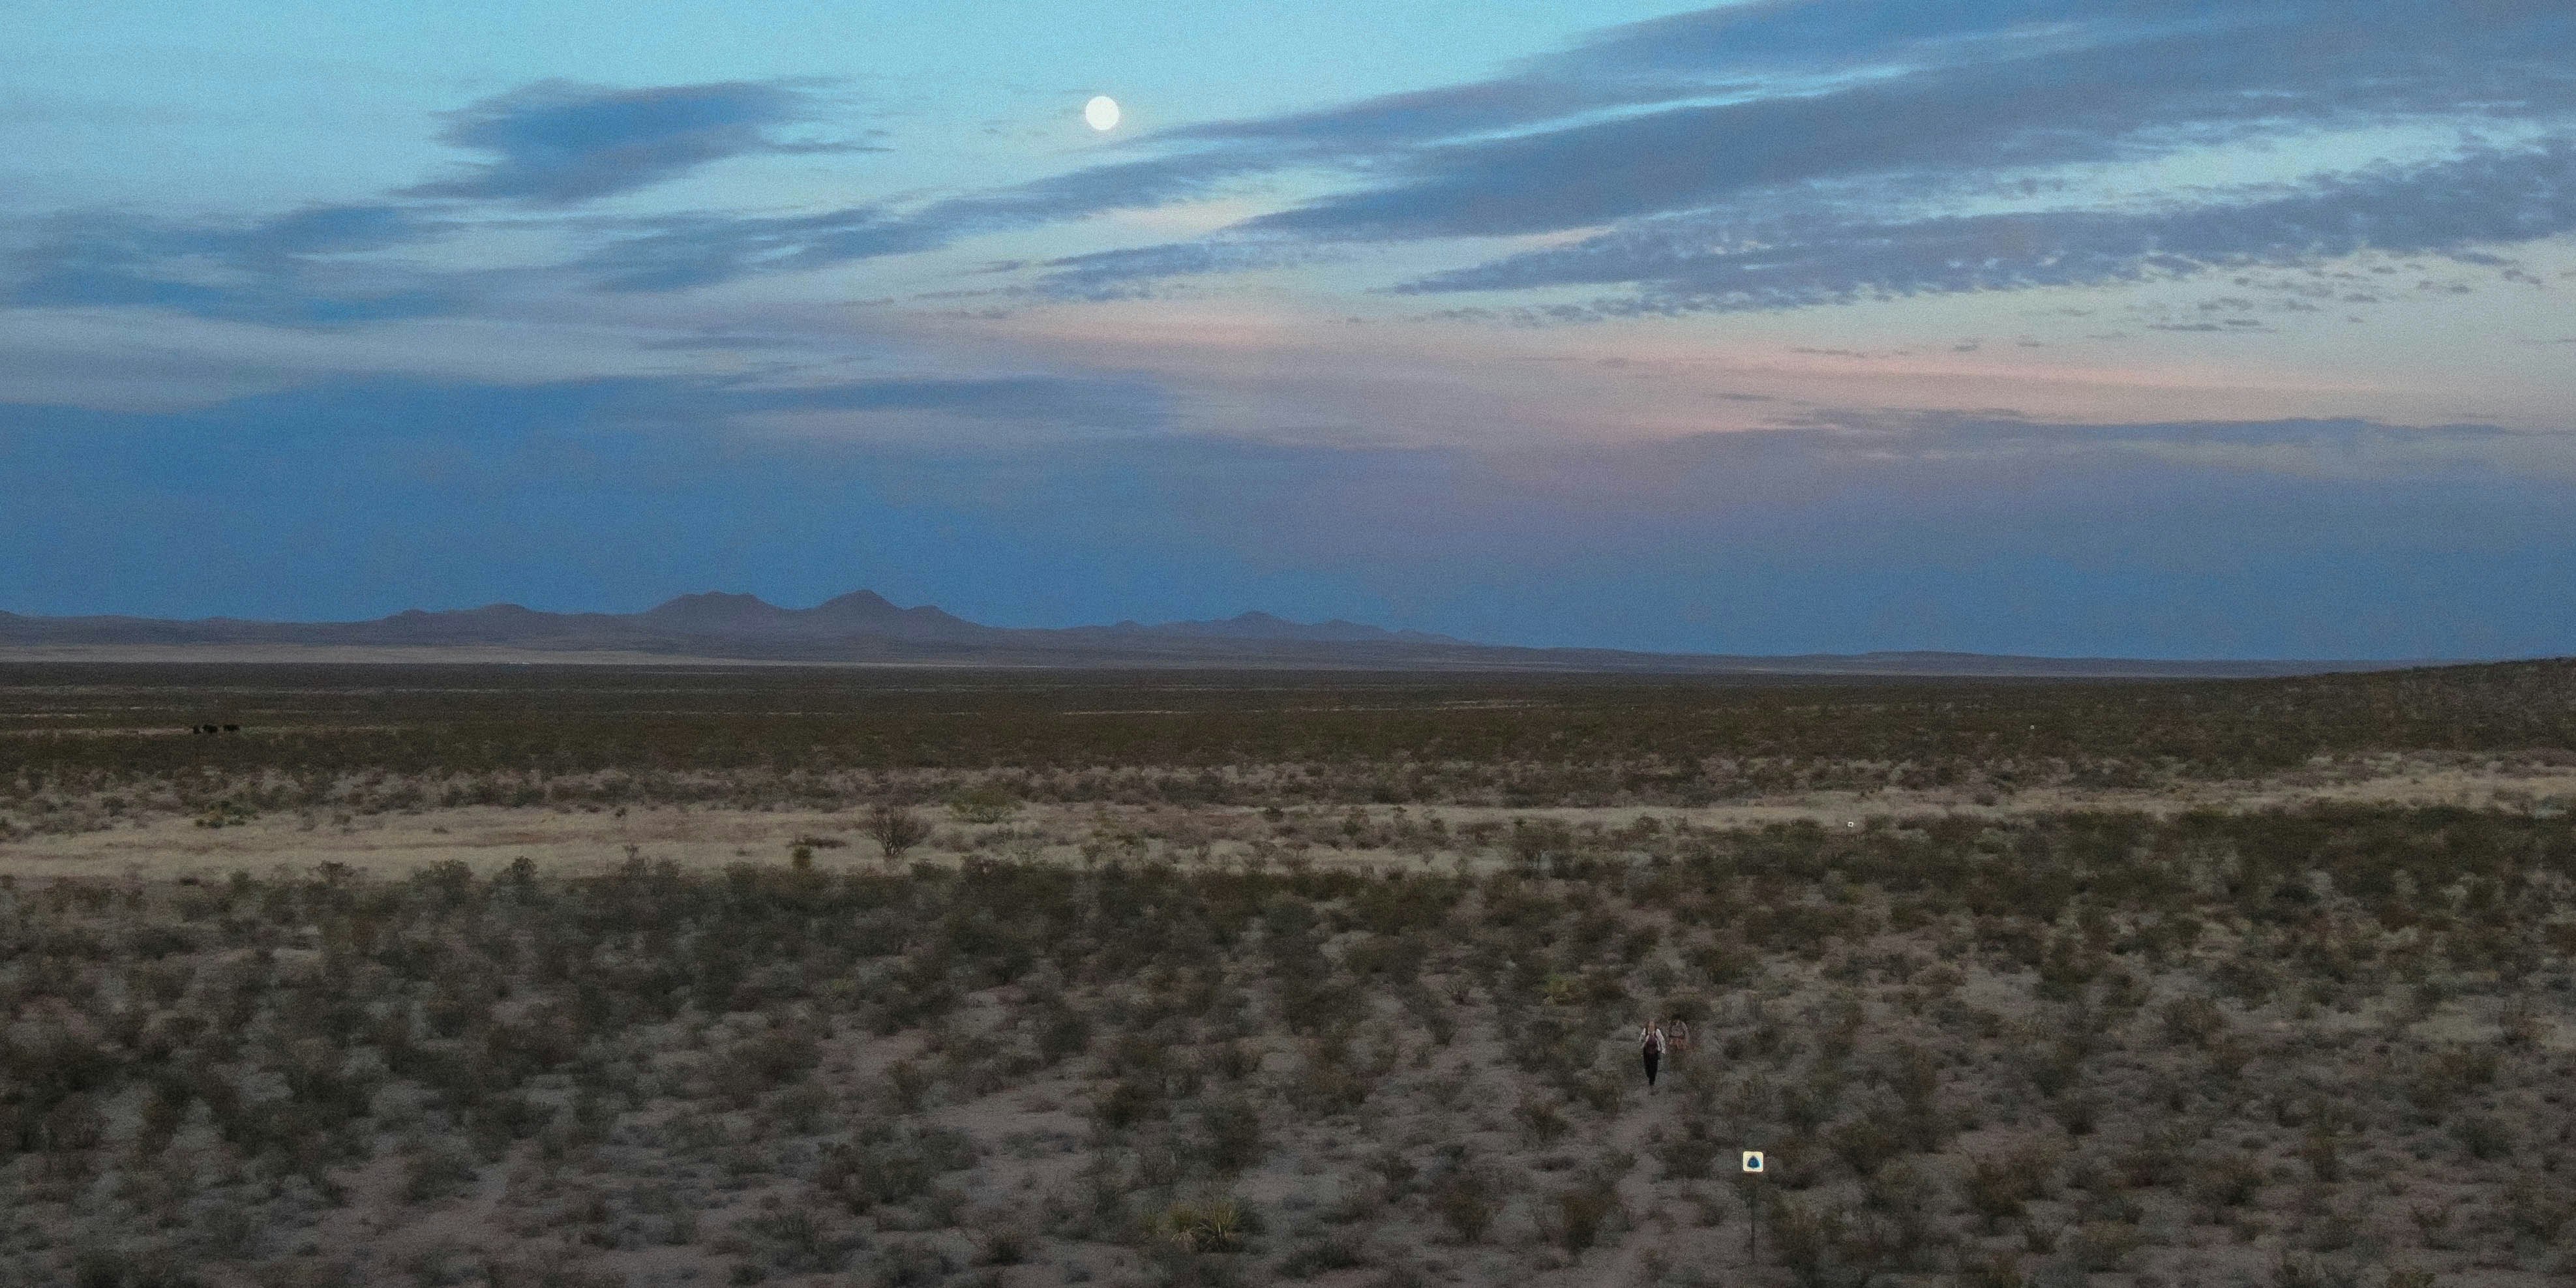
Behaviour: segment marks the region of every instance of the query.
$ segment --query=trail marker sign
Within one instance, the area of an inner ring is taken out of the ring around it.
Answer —
[[[1763,1155],[1762,1151],[1749,1150],[1742,1152],[1742,1170],[1747,1173],[1759,1173],[1763,1171],[1764,1167]]]

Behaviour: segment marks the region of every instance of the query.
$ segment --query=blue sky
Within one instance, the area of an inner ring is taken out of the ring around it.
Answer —
[[[1934,648],[2162,656],[2500,656],[2576,652],[2576,13],[2555,0],[1756,0],[1723,6],[1305,2],[1254,6],[970,4],[52,5],[14,14],[0,75],[0,609],[333,618],[508,600],[551,609],[628,609],[714,587],[802,605],[860,586],[1007,625],[1274,613],[1351,617],[1499,641],[1745,652]],[[1126,116],[1103,134],[1080,111],[1103,92]]]

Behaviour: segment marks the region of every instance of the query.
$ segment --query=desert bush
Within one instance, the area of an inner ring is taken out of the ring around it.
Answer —
[[[1840,1265],[1840,1255],[1848,1220],[1840,1209],[1816,1206],[1796,1199],[1783,1200],[1773,1211],[1769,1225],[1772,1244],[1779,1263],[1790,1271],[1793,1281],[1805,1288],[1831,1283]]]
[[[434,1146],[417,1151],[407,1160],[403,1172],[402,1194],[406,1201],[417,1203],[431,1202],[460,1193],[478,1179],[479,1169],[476,1159],[461,1150],[444,1146]]]
[[[947,807],[953,816],[961,822],[990,825],[1007,822],[1018,811],[1020,804],[1007,789],[997,784],[983,783],[960,789],[948,798]]]
[[[1596,1244],[1623,1214],[1623,1207],[1613,1186],[1604,1178],[1589,1178],[1552,1195],[1544,1217],[1544,1225],[1551,1239],[1570,1255],[1578,1255]]]
[[[2250,1154],[2225,1152],[2205,1155],[2196,1160],[2192,1176],[2192,1194],[2198,1201],[2213,1208],[2236,1208],[2250,1204],[2269,1178],[2259,1158]]]
[[[862,1241],[855,1237],[833,1237],[813,1212],[801,1207],[784,1207],[756,1213],[733,1224],[731,1246],[750,1255],[771,1271],[788,1274],[829,1273],[843,1268]]]
[[[2019,1217],[2028,1203],[2044,1194],[2048,1176],[2054,1166],[2054,1159],[2044,1150],[2036,1146],[1973,1157],[1960,1184],[1960,1198],[1966,1206],[1984,1221],[1990,1232],[2006,1220]]]
[[[1677,1180],[1698,1180],[1710,1176],[1725,1145],[1717,1136],[1714,1126],[1705,1115],[1690,1112],[1679,1119],[1676,1130],[1651,1143],[1651,1151],[1660,1164],[1665,1175]]]
[[[1175,1203],[1165,1210],[1161,1223],[1162,1232],[1175,1245],[1191,1253],[1224,1254],[1241,1251],[1247,1237],[1257,1229],[1259,1224],[1239,1201],[1232,1199],[1212,1199],[1204,1201]]]
[[[1005,1228],[988,1231],[982,1238],[976,1261],[983,1265],[1008,1267],[1027,1262],[1030,1249],[1027,1237],[1017,1230]]]
[[[2332,1129],[2321,1125],[2308,1131],[2300,1150],[2300,1156],[2308,1165],[2315,1180],[2328,1184],[2343,1180],[2344,1170],[2340,1138]]]
[[[2515,1177],[2504,1191],[2504,1214],[2509,1227],[2516,1235],[2546,1243],[2556,1240],[2576,1216],[2576,1201],[2570,1198],[2564,1186],[2527,1173]]]
[[[2472,1090],[2494,1082],[2499,1064],[2498,1054],[2491,1049],[2455,1046],[2432,1053],[2421,1062],[2407,1089],[2407,1093],[2418,1109],[2429,1117],[2439,1117],[2455,1101]]]
[[[820,1047],[813,1035],[794,1025],[783,1025],[738,1041],[713,1063],[710,1080],[717,1093],[735,1108],[747,1107],[761,1097],[806,1076],[820,1059]]]
[[[2453,1132],[2471,1158],[2483,1162],[2505,1157],[2511,1151],[2511,1137],[2501,1123],[2494,1117],[2484,1114],[2473,1114],[2462,1117],[2453,1125]]]
[[[2077,1228],[2068,1244],[2069,1255],[2080,1268],[2092,1274],[2127,1270],[2132,1259],[2145,1243],[2145,1233],[2136,1223],[2121,1221],[2090,1221]]]
[[[1315,1236],[1299,1244],[1281,1258],[1277,1266],[1278,1273],[1287,1279],[1301,1280],[1369,1264],[1366,1251],[1354,1237],[1344,1231]]]
[[[1837,1158],[1858,1176],[1869,1177],[1904,1150],[1906,1132],[1890,1112],[1874,1111],[1836,1126],[1827,1133],[1827,1141]]]
[[[903,854],[929,838],[931,827],[909,809],[898,805],[880,803],[870,807],[864,822],[864,829],[869,837],[877,843],[884,857],[890,861],[900,859]]]
[[[871,1258],[865,1281],[877,1288],[927,1288],[944,1280],[958,1268],[951,1257],[937,1245],[927,1240],[887,1240]]]
[[[2018,1256],[2009,1252],[1993,1252],[1980,1257],[1965,1259],[1960,1268],[1952,1277],[1953,1288],[2023,1288],[2028,1281],[2020,1270]]]
[[[930,1193],[938,1177],[973,1166],[977,1151],[972,1139],[961,1133],[945,1128],[898,1128],[880,1122],[858,1130],[851,1139],[826,1146],[813,1178],[816,1189],[835,1198],[856,1215],[882,1205],[903,1205]]]
[[[1051,1065],[1082,1053],[1090,1043],[1091,1027],[1089,1019],[1064,1002],[1060,995],[1053,995],[1039,1005],[1034,1016],[1035,1042],[1038,1056],[1044,1064]]]
[[[2268,1279],[2273,1288],[2358,1288],[2363,1280],[2355,1268],[2332,1259],[2324,1259],[2292,1253],[2285,1253],[2274,1259]]]
[[[201,1288],[205,1281],[167,1248],[130,1249],[87,1246],[74,1253],[69,1281],[72,1288]]]
[[[1208,1166],[1221,1173],[1243,1171],[1259,1163],[1265,1152],[1263,1129],[1257,1106],[1242,1097],[1228,1096],[1210,1100],[1199,1112]]]
[[[2198,1047],[2206,1045],[2227,1028],[2226,1017],[2214,1000],[2205,996],[2194,995],[2173,999],[2162,1008],[2160,1015],[2164,1040],[2175,1045]]]
[[[1498,1180],[1488,1168],[1474,1164],[1461,1164],[1449,1168],[1430,1188],[1432,1209],[1451,1237],[1461,1244],[1474,1244],[1482,1241],[1501,1209],[1502,1195]]]

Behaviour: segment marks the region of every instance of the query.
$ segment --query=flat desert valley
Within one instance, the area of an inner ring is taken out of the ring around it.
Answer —
[[[2575,1273],[2576,666],[2550,663],[2229,681],[1662,680],[1510,675],[1082,674],[640,666],[109,664],[90,660],[0,667],[0,1281],[105,1285],[1072,1284],[2545,1285]],[[1651,1086],[1639,1037],[1666,1033]]]

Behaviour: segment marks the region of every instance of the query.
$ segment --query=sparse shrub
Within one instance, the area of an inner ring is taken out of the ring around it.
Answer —
[[[1788,1269],[1797,1284],[1810,1287],[1829,1283],[1837,1267],[1837,1255],[1846,1231],[1847,1218],[1841,1210],[1815,1207],[1794,1198],[1779,1203],[1769,1224],[1773,1247],[1780,1264]]]
[[[1263,1133],[1258,1109],[1249,1101],[1236,1097],[1223,1097],[1211,1101],[1201,1110],[1201,1125],[1207,1141],[1207,1156],[1211,1166],[1221,1172],[1239,1172],[1258,1165],[1264,1153]]]
[[[1163,1211],[1163,1232],[1173,1242],[1189,1252],[1238,1252],[1242,1250],[1245,1227],[1242,1206],[1231,1199],[1217,1199],[1202,1203],[1176,1203]]]
[[[1524,1096],[1515,1108],[1514,1114],[1531,1140],[1541,1145],[1549,1144],[1562,1137],[1569,1128],[1566,1120],[1553,1102],[1539,1097]]]
[[[2516,1235],[2546,1243],[2556,1240],[2576,1215],[2576,1199],[2571,1199],[2565,1186],[2526,1173],[2515,1178],[2505,1189],[2505,1214],[2508,1225]]]
[[[2360,1278],[2357,1272],[2339,1263],[2293,1253],[2285,1253],[2274,1260],[2269,1278],[2272,1288],[2359,1288]]]
[[[1098,1097],[1093,1114],[1103,1126],[1113,1129],[1131,1128],[1158,1112],[1163,1103],[1162,1088],[1135,1077],[1127,1077],[1115,1082]]]
[[[887,1068],[883,1085],[886,1102],[899,1114],[918,1113],[927,1100],[932,1084],[931,1075],[912,1059],[893,1061]]]
[[[1320,1236],[1302,1243],[1283,1256],[1278,1265],[1279,1275],[1291,1279],[1306,1279],[1367,1264],[1366,1255],[1357,1241],[1348,1234],[1337,1232]]]
[[[1993,1230],[2004,1220],[2020,1217],[2028,1202],[2041,1196],[2055,1161],[2043,1151],[2034,1147],[1971,1158],[1969,1168],[1961,1183],[1961,1200]]]
[[[2084,1223],[2074,1233],[2067,1249],[2075,1263],[2085,1271],[2097,1273],[2122,1271],[2145,1242],[2144,1231],[2134,1222],[2093,1221]]]
[[[1039,1056],[1044,1063],[1052,1064],[1082,1053],[1089,1044],[1091,1025],[1085,1017],[1056,998],[1039,1010],[1036,1028],[1036,1043]]]
[[[2490,1161],[2506,1156],[2511,1150],[2511,1138],[2496,1118],[2483,1114],[2473,1114],[2461,1118],[2454,1126],[2453,1130],[2463,1149],[2476,1161]]]
[[[2250,1154],[2236,1153],[2216,1153],[2199,1159],[2193,1175],[2192,1194],[2199,1201],[2214,1208],[2237,1208],[2251,1203],[2268,1178],[2260,1160]]]
[[[772,1271],[791,1274],[834,1272],[844,1267],[857,1240],[831,1238],[815,1214],[801,1207],[789,1207],[754,1214],[734,1224],[735,1235]]]
[[[1551,1238],[1570,1255],[1577,1255],[1595,1245],[1623,1210],[1615,1190],[1604,1180],[1590,1180],[1554,1194],[1550,1202],[1546,1224]]]
[[[402,1193],[406,1201],[414,1203],[431,1202],[460,1193],[477,1179],[479,1171],[476,1161],[468,1154],[450,1147],[435,1146],[414,1152],[404,1166]]]
[[[104,1136],[105,1120],[87,1095],[73,1094],[60,1099],[44,1116],[42,1134],[44,1148],[54,1151],[81,1151],[95,1148]]]
[[[2322,1183],[2333,1183],[2343,1179],[2344,1171],[2340,1142],[2336,1134],[2328,1128],[2322,1126],[2309,1130],[2299,1153],[2309,1167],[2314,1178]]]
[[[881,803],[871,807],[866,817],[864,827],[868,836],[877,843],[886,859],[890,861],[901,859],[902,854],[929,838],[931,828],[910,810],[901,806]]]
[[[938,1283],[958,1268],[947,1254],[935,1244],[917,1240],[888,1240],[873,1256],[868,1281],[877,1288],[925,1288]]]
[[[2429,1117],[2438,1117],[2457,1099],[2471,1090],[2493,1082],[2498,1068],[2498,1056],[2492,1049],[2471,1047],[2451,1047],[2435,1053],[2422,1061],[2408,1087],[2408,1094],[2418,1108]]]
[[[880,1125],[857,1133],[852,1140],[827,1146],[814,1175],[815,1188],[838,1199],[853,1213],[864,1213],[878,1206],[906,1203],[930,1193],[938,1176],[972,1166],[977,1152],[971,1138],[952,1130],[939,1128],[899,1131]]]
[[[1714,1170],[1724,1145],[1716,1139],[1713,1127],[1706,1118],[1693,1114],[1681,1118],[1678,1132],[1669,1134],[1653,1144],[1652,1151],[1668,1177],[1678,1180],[1706,1179]]]
[[[1005,1228],[989,1231],[983,1238],[977,1261],[990,1266],[1012,1266],[1024,1263],[1028,1255],[1028,1242],[1025,1236],[1015,1230]]]
[[[713,1066],[711,1081],[720,1096],[735,1107],[747,1107],[760,1097],[807,1075],[820,1058],[820,1047],[812,1035],[794,1026],[780,1026],[735,1043]]]
[[[2119,1157],[2117,1168],[2123,1183],[2131,1188],[2150,1188],[2178,1184],[2185,1175],[2191,1152],[2190,1144],[2181,1129],[2173,1127],[2150,1127],[2142,1133],[2134,1145]]]
[[[1019,802],[1005,789],[995,784],[979,784],[959,791],[949,797],[947,807],[953,816],[961,822],[987,825],[1007,822],[1019,810]]]
[[[2010,1252],[1994,1252],[1981,1257],[1965,1260],[1952,1279],[1955,1288],[2023,1288],[2027,1282],[2019,1267],[2019,1256]]]
[[[1469,1164],[1452,1167],[1431,1188],[1432,1208],[1452,1237],[1461,1244],[1474,1244],[1482,1241],[1501,1207],[1500,1187],[1491,1173],[1480,1166]]]
[[[1828,1134],[1828,1142],[1837,1157],[1856,1174],[1865,1177],[1871,1176],[1903,1150],[1903,1134],[1887,1115],[1874,1112],[1836,1126]]]

